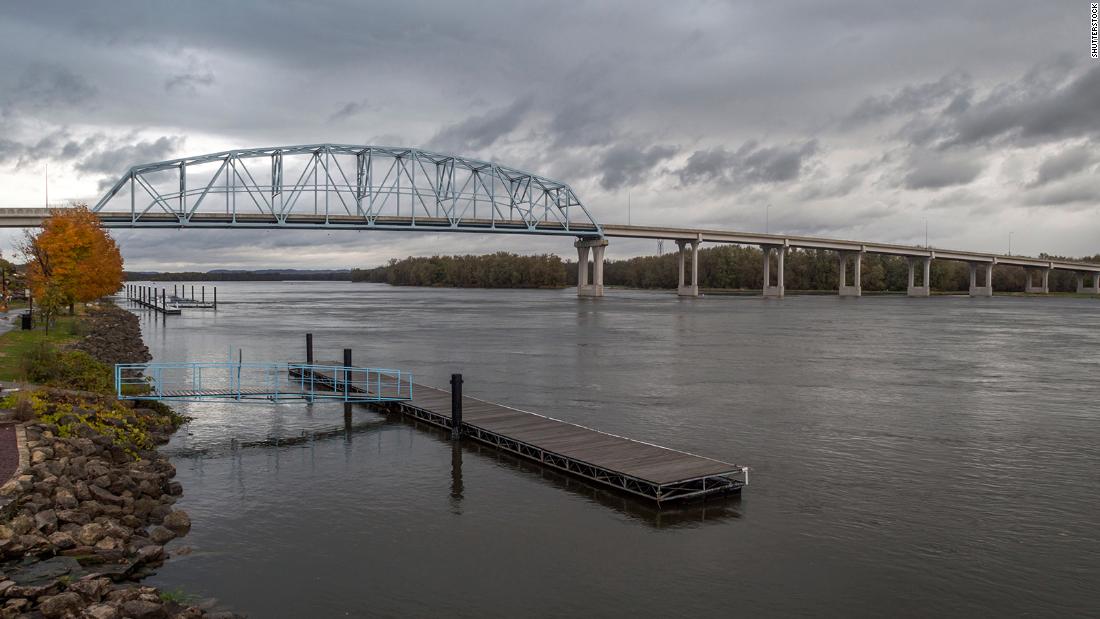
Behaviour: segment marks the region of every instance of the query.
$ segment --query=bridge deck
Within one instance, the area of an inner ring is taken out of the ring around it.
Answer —
[[[464,395],[462,401],[462,434],[496,447],[591,480],[660,502],[739,492],[746,482],[733,476],[745,473],[745,467],[610,434],[575,424]],[[443,428],[451,428],[451,395],[450,391],[416,383],[413,388],[411,400],[385,404],[386,408]]]

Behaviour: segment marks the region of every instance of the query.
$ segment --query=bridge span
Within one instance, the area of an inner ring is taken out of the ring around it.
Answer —
[[[861,257],[867,253],[904,257],[909,262],[908,295],[928,296],[932,260],[956,260],[970,264],[970,296],[992,296],[992,272],[997,265],[1027,268],[1026,292],[1049,293],[1048,276],[1054,269],[1075,273],[1078,293],[1100,294],[1100,264],[1053,260],[970,251],[802,236],[705,229],[599,224],[569,184],[496,163],[414,148],[336,144],[314,144],[232,150],[133,166],[115,182],[91,210],[110,228],[154,228],[331,229],[524,234],[574,237],[578,256],[578,296],[604,296],[603,265],[609,238],[666,239],[678,243],[679,295],[698,296],[698,250],[701,243],[725,243],[760,246],[763,250],[764,297],[784,296],[784,258],[791,248],[837,251],[840,296],[860,296]],[[52,212],[44,208],[0,209],[0,227],[36,227]]]

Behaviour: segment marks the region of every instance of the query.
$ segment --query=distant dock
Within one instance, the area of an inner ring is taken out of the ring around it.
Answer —
[[[173,290],[170,297],[166,288],[158,288],[133,284],[126,284],[124,291],[127,300],[135,304],[165,315],[180,315],[183,308],[217,309],[217,286],[213,287],[211,298],[207,300],[205,286],[200,286],[200,296],[196,296],[195,285],[190,286],[190,297],[187,296],[187,286],[173,285]]]

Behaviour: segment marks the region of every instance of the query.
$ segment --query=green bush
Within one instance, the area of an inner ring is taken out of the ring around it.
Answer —
[[[47,344],[40,344],[27,352],[23,358],[23,371],[28,380],[36,383],[71,389],[101,393],[114,393],[114,380],[112,368],[96,360],[85,352],[72,350],[60,351]]]

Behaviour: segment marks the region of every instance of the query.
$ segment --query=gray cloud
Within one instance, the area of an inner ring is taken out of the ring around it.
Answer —
[[[213,73],[209,71],[201,72],[190,72],[173,75],[168,78],[165,82],[165,90],[170,93],[178,93],[193,95],[197,94],[200,87],[207,87],[215,84],[215,77]]]
[[[633,184],[638,182],[657,165],[675,155],[679,151],[678,147],[669,145],[653,145],[647,149],[638,145],[628,144],[619,144],[605,152],[599,165],[601,173],[600,183],[605,189],[614,190],[628,184]]]
[[[919,152],[912,155],[908,162],[908,170],[904,177],[903,184],[905,188],[917,190],[922,189],[934,189],[970,183],[980,174],[983,168],[981,163],[970,158],[953,154],[941,153]]]
[[[685,185],[718,181],[730,183],[751,184],[788,182],[798,178],[808,160],[819,151],[816,139],[799,143],[794,143],[782,146],[762,146],[755,141],[745,142],[738,150],[731,152],[722,147],[694,151],[678,174],[681,183]]]
[[[460,122],[448,126],[439,131],[429,142],[434,147],[446,150],[467,151],[476,151],[489,147],[517,128],[532,106],[532,99],[524,97],[503,108],[492,109],[482,114],[470,117]]]
[[[350,101],[346,103],[329,116],[329,122],[336,122],[354,117],[364,112],[368,109],[368,101],[365,99],[357,101]]]
[[[1026,77],[1018,82],[995,89],[984,99],[972,105],[947,126],[948,134],[945,144],[949,146],[982,144],[999,139],[1015,140],[1025,142],[1041,142],[1081,136],[1100,134],[1100,116],[1097,111],[1100,100],[1100,65],[1075,74],[1063,84],[1052,90],[1046,80],[1030,80]]]
[[[1093,151],[1095,147],[1088,145],[1080,145],[1064,149],[1042,161],[1038,168],[1036,179],[1032,186],[1044,185],[1081,171],[1094,161]]]
[[[60,107],[72,107],[86,105],[97,96],[98,89],[81,76],[64,66],[49,64],[35,63],[25,68],[14,88],[9,91],[9,95],[5,103],[5,111],[9,114],[17,113],[37,116],[44,112]]]
[[[132,166],[142,163],[149,163],[167,159],[181,149],[185,139],[180,136],[163,136],[155,140],[118,144],[103,145],[79,161],[75,166],[78,171],[90,174],[103,174],[119,176]]]
[[[843,120],[842,125],[849,127],[862,125],[898,115],[909,115],[942,105],[944,114],[957,114],[965,110],[969,102],[970,77],[962,73],[950,73],[935,81],[912,85],[907,85],[892,93],[867,97]]]

